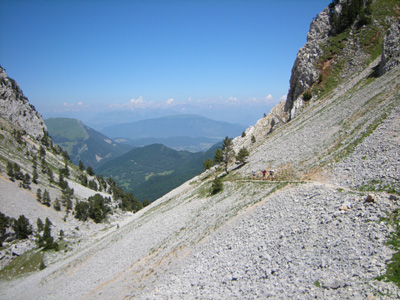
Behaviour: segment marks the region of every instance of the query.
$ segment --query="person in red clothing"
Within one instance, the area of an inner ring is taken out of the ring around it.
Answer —
[[[268,171],[264,170],[262,172],[263,176],[263,180],[267,179],[266,178],[266,172]]]

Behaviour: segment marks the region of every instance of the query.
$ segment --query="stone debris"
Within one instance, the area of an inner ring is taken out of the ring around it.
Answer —
[[[365,295],[374,294],[376,290],[371,286],[371,282],[387,291],[387,295],[400,296],[400,292],[394,284],[375,281],[376,277],[383,274],[386,260],[390,259],[393,252],[384,243],[390,231],[387,226],[379,221],[386,211],[394,208],[393,204],[387,197],[380,198],[373,208],[355,200],[351,192],[337,192],[322,185],[307,184],[299,187],[287,188],[269,198],[258,206],[257,210],[244,214],[234,221],[225,225],[209,237],[192,251],[191,255],[173,266],[155,284],[144,289],[143,294],[136,295],[138,299],[214,299],[215,295],[220,299],[253,299],[257,298],[298,299],[365,299]],[[335,209],[344,199],[352,204],[352,209],[339,214]]]

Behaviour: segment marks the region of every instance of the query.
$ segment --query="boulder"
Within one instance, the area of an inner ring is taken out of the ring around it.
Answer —
[[[365,203],[373,203],[375,202],[375,198],[374,195],[369,194],[364,200]]]

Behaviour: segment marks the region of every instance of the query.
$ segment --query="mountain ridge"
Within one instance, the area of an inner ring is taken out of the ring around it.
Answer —
[[[80,160],[85,166],[90,166],[95,169],[104,163],[130,150],[132,147],[128,145],[119,143],[116,142],[106,136],[87,126],[80,120],[69,118],[51,118],[45,120],[49,134],[55,143],[63,148],[69,155],[73,163],[77,166]]]
[[[96,171],[106,177],[111,177],[128,191],[134,193],[137,198],[141,201],[148,200],[153,201],[159,198],[171,190],[177,187],[191,178],[201,173],[204,169],[203,163],[207,158],[212,159],[216,150],[221,145],[217,145],[204,152],[198,152],[194,153],[187,151],[179,151],[169,148],[162,144],[153,144],[146,146],[133,149],[126,153],[106,163],[97,169]]]
[[[212,120],[198,115],[189,114],[187,115],[176,115],[143,120],[130,123],[119,124],[107,127],[101,130],[103,133],[113,138],[122,137],[133,139],[142,138],[161,138],[182,136],[201,137],[207,137],[223,139],[226,136],[239,135],[247,126]],[[225,129],[229,127],[229,131]]]

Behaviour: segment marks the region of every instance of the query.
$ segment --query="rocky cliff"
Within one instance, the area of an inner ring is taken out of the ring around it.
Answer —
[[[39,139],[43,137],[47,129],[42,117],[29,102],[27,98],[23,94],[18,84],[12,79],[8,77],[4,69],[0,66],[0,117],[5,119],[13,124],[18,128],[24,129],[27,134],[31,135],[34,139]]]
[[[301,100],[300,96],[318,80],[320,74],[320,70],[318,65],[318,61],[323,52],[321,45],[326,43],[328,38],[329,33],[331,30],[329,9],[326,8],[312,21],[309,32],[307,35],[307,43],[299,50],[291,72],[290,85],[284,110],[287,114],[288,119],[295,117],[297,109],[301,107]]]
[[[387,32],[385,36],[383,45],[382,58],[379,71],[380,71],[380,74],[384,74],[399,65],[400,65],[400,21],[393,23]]]
[[[306,102],[312,99],[318,99],[320,95],[330,91],[332,86],[342,83],[347,80],[351,80],[366,68],[369,63],[382,53],[382,62],[377,73],[381,74],[399,64],[399,24],[396,6],[391,1],[355,1],[340,0],[334,1],[317,16],[311,23],[309,32],[307,36],[307,42],[299,51],[292,69],[288,94],[284,109],[286,116],[286,120],[290,120],[297,116]],[[357,3],[361,3],[359,7],[355,7]]]

